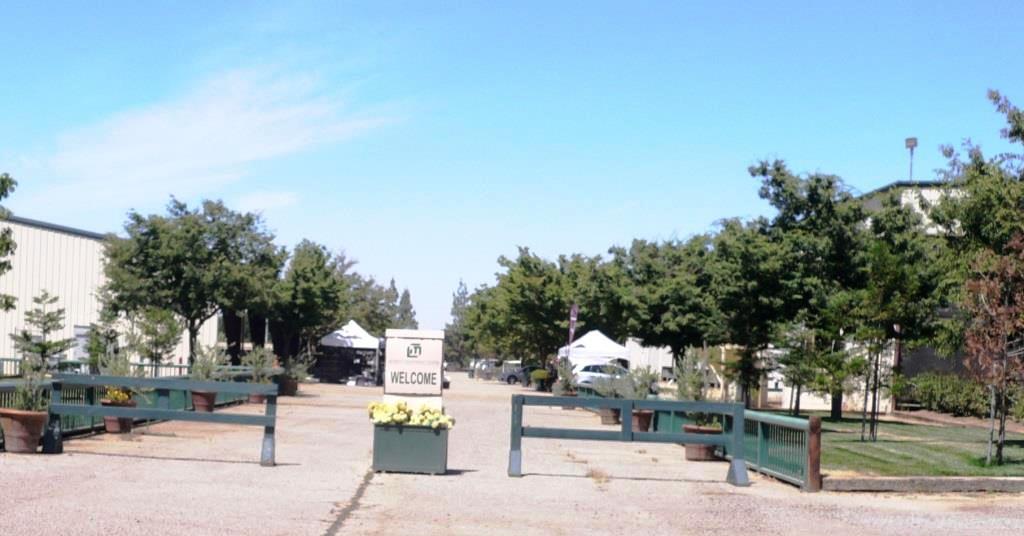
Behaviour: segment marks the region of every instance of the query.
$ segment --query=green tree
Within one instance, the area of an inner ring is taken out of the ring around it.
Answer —
[[[749,169],[750,175],[761,180],[760,197],[769,202],[776,211],[768,226],[775,241],[784,245],[790,256],[790,268],[796,277],[782,319],[794,319],[814,333],[814,350],[822,354],[804,353],[807,358],[815,360],[823,368],[816,384],[827,386],[832,403],[832,418],[841,418],[843,394],[849,380],[850,371],[859,369],[858,363],[843,363],[844,358],[856,360],[851,352],[846,351],[845,335],[853,332],[856,326],[850,313],[857,301],[852,297],[866,285],[863,254],[866,235],[864,226],[865,216],[862,206],[845,187],[838,176],[820,173],[799,176],[790,171],[782,160],[763,161]]]
[[[404,289],[398,303],[397,312],[394,327],[401,329],[418,329],[418,324],[415,315],[415,311],[412,304],[409,289]]]
[[[127,347],[129,351],[152,364],[159,364],[175,350],[181,338],[182,330],[181,323],[170,310],[148,308],[130,314],[128,318],[129,328],[127,335]]]
[[[284,275],[275,285],[271,327],[276,352],[286,359],[296,355],[301,347],[311,354],[320,336],[330,329],[335,321],[344,289],[342,280],[337,277],[332,257],[324,246],[304,239],[295,247]]]
[[[16,249],[16,245],[12,235],[12,228],[6,227],[0,233],[0,275],[6,273],[11,270],[12,266],[10,258]],[[8,173],[0,173],[0,201],[9,197],[16,187],[17,183]],[[10,295],[0,293],[0,310],[7,311],[14,309],[16,298]],[[0,220],[4,220],[9,217],[10,213],[5,207],[0,206]]]
[[[223,204],[205,200],[201,209],[191,209],[184,203],[172,198],[165,215],[142,216],[136,212],[130,212],[125,227],[126,237],[109,236],[105,249],[105,272],[107,283],[103,291],[107,307],[115,314],[130,313],[149,308],[165,309],[173,312],[184,322],[189,338],[189,362],[194,361],[200,326],[218,311],[223,286],[236,266],[235,258],[226,254],[219,235],[220,225],[213,224],[223,215]]]
[[[620,289],[611,296],[617,296],[626,311],[626,331],[652,346],[669,346],[676,361],[680,360],[686,348],[701,348],[722,342],[724,331],[723,319],[712,292],[712,277],[708,264],[711,253],[711,238],[706,235],[698,235],[685,242],[672,241],[659,244],[638,240],[634,241],[628,252],[620,248],[613,248],[610,264],[618,266],[628,279],[628,287]]]
[[[1024,246],[1024,160],[1019,152],[986,157],[980,148],[968,142],[963,145],[967,155],[966,160],[950,146],[942,148],[949,165],[942,173],[947,183],[946,193],[930,214],[948,247],[943,267],[942,298],[950,305],[948,318],[942,321],[937,339],[945,351],[965,350],[965,364],[972,373],[994,390],[996,400],[993,408],[1000,427],[996,459],[1000,462],[1005,431],[1008,391],[1023,380],[1020,359],[1009,355],[1011,343],[1015,345],[1024,337],[1024,328],[1021,324],[1024,282],[1021,276]],[[990,90],[988,97],[1007,122],[1001,135],[1013,144],[1024,144],[1024,113],[998,92]]]
[[[869,362],[868,373],[865,378],[865,396],[862,420],[867,420],[869,398],[871,403],[869,436],[873,440],[877,438],[877,419],[880,388],[885,387],[886,375],[880,364],[882,353],[891,341],[895,341],[897,351],[905,344],[914,345],[924,343],[933,337],[939,298],[941,243],[938,239],[927,235],[920,215],[913,209],[903,205],[897,195],[888,195],[882,202],[880,209],[871,214],[870,234],[864,257],[865,288],[859,293],[857,307],[854,316],[858,322],[853,336],[867,350]]]
[[[790,244],[773,237],[766,221],[756,220],[745,224],[734,219],[723,221],[721,231],[714,237],[713,252],[708,264],[713,294],[722,313],[722,323],[725,333],[724,339],[741,347],[738,361],[729,364],[731,375],[737,378],[740,384],[741,399],[749,405],[751,387],[757,385],[763,373],[763,365],[757,356],[774,340],[778,324],[793,317],[793,298],[801,292],[799,276],[793,269],[794,252],[789,249]]]
[[[32,329],[22,329],[11,335],[16,350],[24,356],[35,356],[45,365],[54,359],[61,359],[64,353],[76,343],[74,338],[53,338],[54,334],[63,331],[64,327],[65,309],[53,307],[59,299],[44,290],[32,300],[36,307],[25,312],[25,321]]]
[[[467,364],[472,356],[472,345],[466,319],[467,310],[470,305],[470,294],[464,282],[460,279],[457,289],[453,294],[451,310],[451,321],[446,324],[443,349],[445,361],[456,363],[463,365]]]

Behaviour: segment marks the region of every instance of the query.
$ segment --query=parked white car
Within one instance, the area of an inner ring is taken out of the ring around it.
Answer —
[[[625,377],[629,374],[628,370],[616,364],[607,363],[605,364],[587,364],[578,367],[574,374],[574,382],[578,385],[588,387],[593,386],[594,382],[599,379],[609,379]]]

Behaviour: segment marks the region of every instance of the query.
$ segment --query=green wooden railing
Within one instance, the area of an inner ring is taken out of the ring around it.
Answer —
[[[688,433],[683,431],[660,432],[633,430],[631,416],[635,410],[642,410],[729,415],[740,424],[744,419],[744,409],[742,404],[721,402],[613,399],[597,397],[556,397],[513,395],[512,400],[508,476],[522,477],[522,438],[538,438],[572,440],[702,444],[728,448],[733,454],[726,477],[728,483],[738,486],[748,486],[749,480],[743,454],[745,443],[741,433],[705,434]],[[622,416],[620,429],[616,431],[528,426],[524,425],[524,411],[525,406],[554,406],[599,409],[609,408],[619,410]]]
[[[820,419],[816,417],[805,419],[747,410],[745,414],[744,426],[745,460],[749,467],[756,471],[796,485],[807,491],[819,491],[821,486],[820,465]],[[732,430],[733,422],[729,416],[725,416],[724,430]],[[720,454],[728,458],[729,454],[727,445]]]
[[[77,405],[98,405],[105,396],[105,388],[74,385],[66,385],[62,391],[62,403]],[[61,429],[66,436],[90,432],[102,429],[103,425],[102,417],[78,415],[61,415]],[[12,407],[14,403],[14,395],[19,379],[0,380],[0,407]],[[193,410],[190,396],[184,391],[172,390],[169,394],[169,409],[180,410]],[[133,395],[138,408],[157,408],[157,398],[153,390],[144,390]],[[249,397],[243,393],[232,393],[218,392],[216,400],[217,407],[240,403]],[[251,371],[243,367],[225,367],[234,381],[243,381],[251,375]],[[187,379],[186,375],[179,376],[163,376],[159,379]],[[51,382],[47,382],[44,388],[49,396]],[[3,435],[0,429],[0,450],[3,446]]]
[[[819,491],[821,486],[820,465],[820,418],[804,419],[757,411],[745,410],[744,415],[744,445],[745,461],[748,468],[798,486],[807,491]],[[656,410],[653,421],[653,428],[656,433],[679,433],[684,425],[697,424],[691,413],[678,411]],[[723,425],[723,434],[731,434],[733,419],[730,414],[714,416]],[[585,398],[603,398],[593,389],[581,387],[577,391],[579,396]],[[718,455],[731,460],[727,445],[717,449]]]

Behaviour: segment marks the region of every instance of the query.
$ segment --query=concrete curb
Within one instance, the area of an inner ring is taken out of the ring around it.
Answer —
[[[978,492],[993,492],[1024,493],[1024,478],[1020,477],[842,477],[836,478],[824,477],[822,490],[844,492],[883,492],[928,493]]]

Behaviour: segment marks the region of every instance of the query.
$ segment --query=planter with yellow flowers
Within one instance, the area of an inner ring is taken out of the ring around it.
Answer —
[[[443,474],[447,472],[448,431],[454,426],[454,419],[435,408],[423,407],[414,410],[404,402],[391,403],[375,402],[369,405],[369,415],[374,427],[373,458],[373,471],[378,472],[395,472],[437,474]]]

